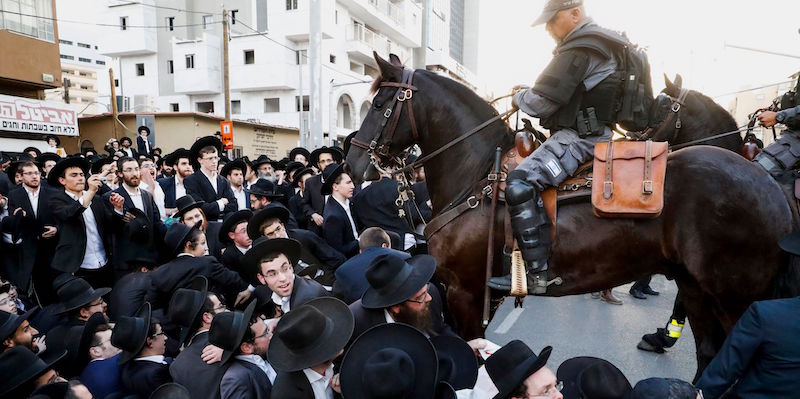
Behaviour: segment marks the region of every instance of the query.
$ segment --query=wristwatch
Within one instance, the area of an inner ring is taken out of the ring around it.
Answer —
[[[778,112],[776,115],[776,121],[779,123],[784,123],[785,119],[785,114],[781,113],[783,112]]]

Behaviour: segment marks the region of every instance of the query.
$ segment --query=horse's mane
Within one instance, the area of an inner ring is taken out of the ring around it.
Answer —
[[[693,90],[689,92],[695,94],[695,97],[704,108],[704,114],[712,116],[708,123],[714,126],[718,126],[726,131],[733,131],[738,127],[733,116],[719,104],[711,98],[700,92]],[[725,112],[719,112],[720,110]]]

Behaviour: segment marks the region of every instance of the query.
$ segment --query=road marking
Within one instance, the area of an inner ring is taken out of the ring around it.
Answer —
[[[514,308],[505,318],[501,324],[493,331],[497,334],[504,334],[508,332],[508,331],[514,324],[523,312],[525,308]]]

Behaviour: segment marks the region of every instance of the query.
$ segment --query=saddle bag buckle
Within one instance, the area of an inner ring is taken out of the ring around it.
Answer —
[[[642,190],[643,194],[647,195],[651,195],[653,192],[653,181],[651,180],[644,180],[643,183],[643,188]]]

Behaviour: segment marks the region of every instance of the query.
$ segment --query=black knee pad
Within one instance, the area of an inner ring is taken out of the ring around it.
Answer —
[[[509,175],[505,191],[506,202],[511,206],[521,204],[536,197],[536,191],[533,186],[523,179],[511,179],[511,175]]]

